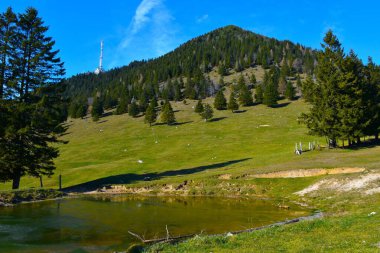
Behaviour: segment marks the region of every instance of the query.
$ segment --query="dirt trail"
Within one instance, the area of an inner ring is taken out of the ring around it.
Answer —
[[[261,178],[288,178],[309,177],[325,175],[342,174],[357,173],[365,171],[365,168],[348,168],[342,167],[344,168],[322,169],[306,169],[308,170],[302,169],[296,170],[282,171],[260,174],[251,175],[248,177]]]

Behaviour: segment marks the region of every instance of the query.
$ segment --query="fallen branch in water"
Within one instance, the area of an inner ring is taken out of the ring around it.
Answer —
[[[190,238],[194,236],[195,236],[195,234],[191,234],[182,236],[174,237],[170,237],[155,239],[147,239],[149,240],[144,239],[140,236],[137,234],[130,231],[128,231],[128,233],[137,238],[143,243],[146,244],[151,244],[163,242],[174,242]]]
[[[256,231],[278,226],[286,225],[300,222],[301,221],[307,220],[311,220],[323,217],[323,213],[319,212],[309,216],[301,217],[290,220],[279,222],[272,224],[264,226],[242,230],[219,234],[207,235],[210,236],[220,236],[228,234],[233,235],[243,233]],[[174,237],[169,237],[169,232],[167,227],[166,225],[167,237],[165,238],[153,239],[149,239],[147,240],[136,234],[130,231],[128,231],[128,233],[137,238],[143,243],[145,244],[164,243],[168,243],[176,242],[194,237],[197,234],[191,234],[182,236]]]

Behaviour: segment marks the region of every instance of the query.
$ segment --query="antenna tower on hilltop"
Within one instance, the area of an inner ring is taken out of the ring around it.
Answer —
[[[104,72],[102,65],[103,57],[103,39],[101,42],[100,52],[99,67],[93,72],[97,75],[103,72]]]

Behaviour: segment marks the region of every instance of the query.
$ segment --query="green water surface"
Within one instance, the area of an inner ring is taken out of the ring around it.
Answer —
[[[128,230],[143,236],[147,239],[166,237],[166,224],[171,236],[176,236],[195,233],[213,234],[245,229],[264,225],[309,214],[305,211],[293,205],[289,210],[279,209],[277,203],[265,200],[222,198],[190,197],[134,197],[121,195],[106,197],[88,197],[58,200],[18,205],[14,207],[0,208],[0,252],[109,252],[126,250],[136,239],[129,235]]]

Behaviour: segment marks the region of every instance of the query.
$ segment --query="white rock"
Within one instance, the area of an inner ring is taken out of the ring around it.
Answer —
[[[376,212],[372,212],[368,214],[368,216],[372,216],[376,214]]]
[[[138,163],[142,164],[144,162],[142,160],[138,160]]]

